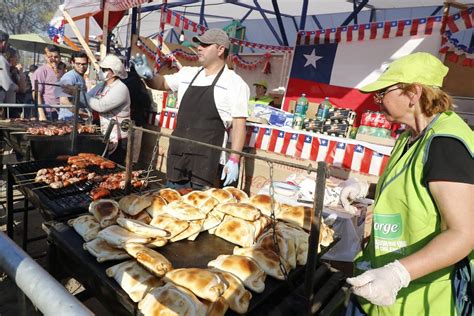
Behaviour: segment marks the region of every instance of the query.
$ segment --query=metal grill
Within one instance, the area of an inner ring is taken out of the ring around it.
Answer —
[[[87,181],[72,184],[68,187],[57,189],[53,189],[48,187],[39,189],[37,188],[44,186],[44,183],[30,183],[23,185],[20,184],[34,180],[36,172],[43,168],[50,168],[68,165],[65,161],[53,160],[44,160],[40,161],[34,161],[16,164],[8,166],[15,181],[21,185],[17,188],[22,191],[35,206],[43,211],[43,216],[47,219],[63,219],[86,212],[92,200],[88,193],[99,184]],[[97,166],[88,166],[87,170],[95,173],[99,175],[104,175],[124,171],[120,166],[113,169],[101,169]],[[117,199],[127,194],[126,190],[112,190],[111,195],[107,198]],[[158,188],[158,184],[149,184],[146,190],[149,191]],[[140,188],[132,188],[130,193],[140,193]]]

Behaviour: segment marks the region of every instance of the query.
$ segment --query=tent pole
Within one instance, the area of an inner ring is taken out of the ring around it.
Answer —
[[[308,7],[308,0],[304,0],[303,3],[302,11],[301,15],[300,26],[300,30],[304,30],[305,28],[306,19],[307,15]]]
[[[257,0],[254,0],[254,3],[257,9],[260,13],[267,25],[270,30],[276,39],[279,44],[279,45],[283,45],[282,41],[273,27],[273,26],[269,20],[266,15],[263,11]]]
[[[204,21],[204,12],[205,4],[205,0],[202,0],[200,11],[200,17],[199,24],[202,25],[203,25]]]
[[[289,46],[288,43],[288,41],[283,23],[277,0],[272,0],[272,2],[275,13],[280,30],[281,35],[282,37],[283,43],[285,46]]]

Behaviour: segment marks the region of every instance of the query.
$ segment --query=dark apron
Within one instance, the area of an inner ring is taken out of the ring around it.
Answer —
[[[176,129],[173,131],[172,135],[177,136],[218,146],[222,146],[226,129],[217,110],[214,98],[214,87],[224,69],[223,67],[210,86],[192,86],[194,81],[203,69],[200,70],[192,80],[183,96],[180,104]],[[217,172],[221,151],[202,146],[171,139],[169,145],[167,161],[167,176],[168,180],[174,182],[189,181],[195,184],[213,187],[217,177]]]

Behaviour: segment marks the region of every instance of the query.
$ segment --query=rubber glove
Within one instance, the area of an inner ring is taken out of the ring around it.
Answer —
[[[359,180],[355,178],[351,178],[343,183],[342,189],[340,195],[340,199],[341,203],[345,210],[347,212],[351,214],[356,214],[357,208],[350,204],[357,199],[365,197],[368,194],[369,184],[363,180]]]
[[[230,157],[223,169],[222,171],[221,180],[225,180],[222,186],[226,186],[237,180],[239,173],[239,162],[238,158]]]
[[[133,64],[136,71],[139,76],[144,79],[152,79],[153,77],[153,72],[152,70],[148,64],[147,60],[144,54],[141,54],[137,53],[136,56],[132,56],[130,62]]]
[[[353,278],[349,278],[345,281],[352,285],[353,293],[366,299],[373,304],[383,306],[390,306],[395,302],[398,291],[402,288],[407,287],[411,280],[409,272],[406,269],[397,259],[395,261],[377,269],[369,270],[358,276]]]

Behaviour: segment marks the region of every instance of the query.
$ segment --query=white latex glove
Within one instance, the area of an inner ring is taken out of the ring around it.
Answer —
[[[373,304],[383,306],[390,306],[395,302],[398,291],[402,288],[407,287],[411,280],[409,272],[406,269],[397,259],[395,261],[377,269],[369,270],[358,276],[353,278],[349,278],[345,281],[352,285],[353,293],[366,299]]]
[[[136,71],[139,76],[144,79],[152,79],[153,77],[153,72],[149,65],[148,64],[146,56],[142,54],[137,53],[136,56],[132,56],[130,62],[133,64]]]
[[[350,204],[357,199],[365,197],[368,194],[369,184],[363,180],[359,180],[355,178],[350,178],[342,184],[342,189],[340,195],[340,199],[341,203],[347,213],[354,214],[357,212],[357,209]]]
[[[229,159],[224,167],[222,171],[221,177],[221,181],[225,179],[223,186],[226,186],[237,180],[239,173],[239,164],[238,159],[229,158]]]

